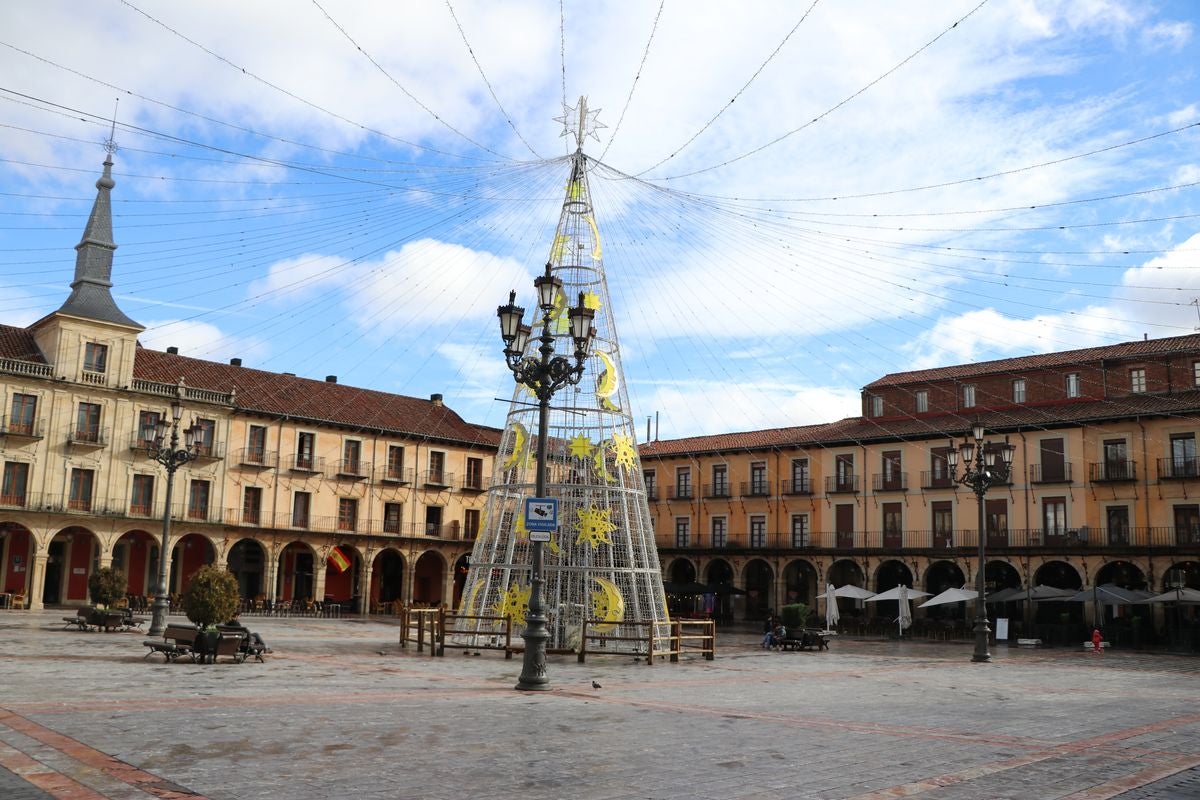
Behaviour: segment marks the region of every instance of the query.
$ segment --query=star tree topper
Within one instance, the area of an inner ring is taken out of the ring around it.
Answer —
[[[561,136],[575,135],[578,149],[582,149],[584,140],[589,136],[600,142],[596,130],[608,127],[596,119],[601,109],[591,110],[587,105],[587,100],[585,96],[580,96],[576,107],[565,106],[563,115],[553,120],[563,125]]]

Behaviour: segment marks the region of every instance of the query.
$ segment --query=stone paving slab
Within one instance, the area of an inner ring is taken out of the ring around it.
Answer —
[[[837,639],[828,653],[762,651],[755,631],[720,633],[717,660],[647,666],[623,657],[549,658],[550,692],[513,691],[521,663],[492,653],[434,658],[396,647],[397,628],[386,620],[246,619],[275,649],[265,663],[200,665],[143,659],[142,634],[65,632],[53,611],[0,614],[0,746],[92,794],[38,786],[52,797],[145,798],[203,797],[218,800],[429,798],[771,798],[978,800],[1043,798],[1157,800],[1171,794],[1129,794],[1193,772],[1200,764],[1200,659],[1157,655],[996,648],[991,664],[970,663],[971,644]]]

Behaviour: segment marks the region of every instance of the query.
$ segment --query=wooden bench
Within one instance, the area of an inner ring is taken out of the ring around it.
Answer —
[[[74,626],[81,631],[86,631],[89,627],[92,613],[94,609],[90,607],[80,607],[74,616],[66,616],[62,617],[64,623],[64,629]]]
[[[161,653],[164,657],[164,661],[171,661],[186,655],[195,660],[194,650],[196,638],[200,631],[194,626],[168,624],[164,632],[162,641],[149,639],[144,640],[143,644],[149,648],[144,660],[157,653]]]
[[[777,643],[781,650],[829,650],[828,640],[822,632],[814,629],[805,629],[797,632],[788,631],[787,635]]]

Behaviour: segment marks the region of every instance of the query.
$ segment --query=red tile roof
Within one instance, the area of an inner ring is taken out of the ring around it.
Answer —
[[[236,389],[235,406],[241,410],[278,417],[283,416],[359,429],[382,431],[423,438],[457,442],[491,449],[498,448],[501,430],[468,423],[452,410],[433,401],[186,357],[139,347],[135,354],[134,378],[165,383],[175,383],[181,376],[188,386],[227,393]]]
[[[1064,351],[889,374],[867,384],[866,389],[927,383],[942,380],[967,378],[999,373],[1013,373],[1114,359],[1126,359],[1200,350],[1200,333],[1182,336],[1133,341],[1112,345]]]
[[[0,358],[9,358],[40,363],[47,363],[37,346],[31,331],[23,328],[14,327],[0,324]]]

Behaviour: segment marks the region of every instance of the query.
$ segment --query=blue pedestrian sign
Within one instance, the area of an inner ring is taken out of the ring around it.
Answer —
[[[526,498],[525,502],[524,521],[525,528],[531,534],[530,541],[548,541],[550,536],[534,536],[538,533],[549,534],[556,530],[558,526],[558,498]]]

